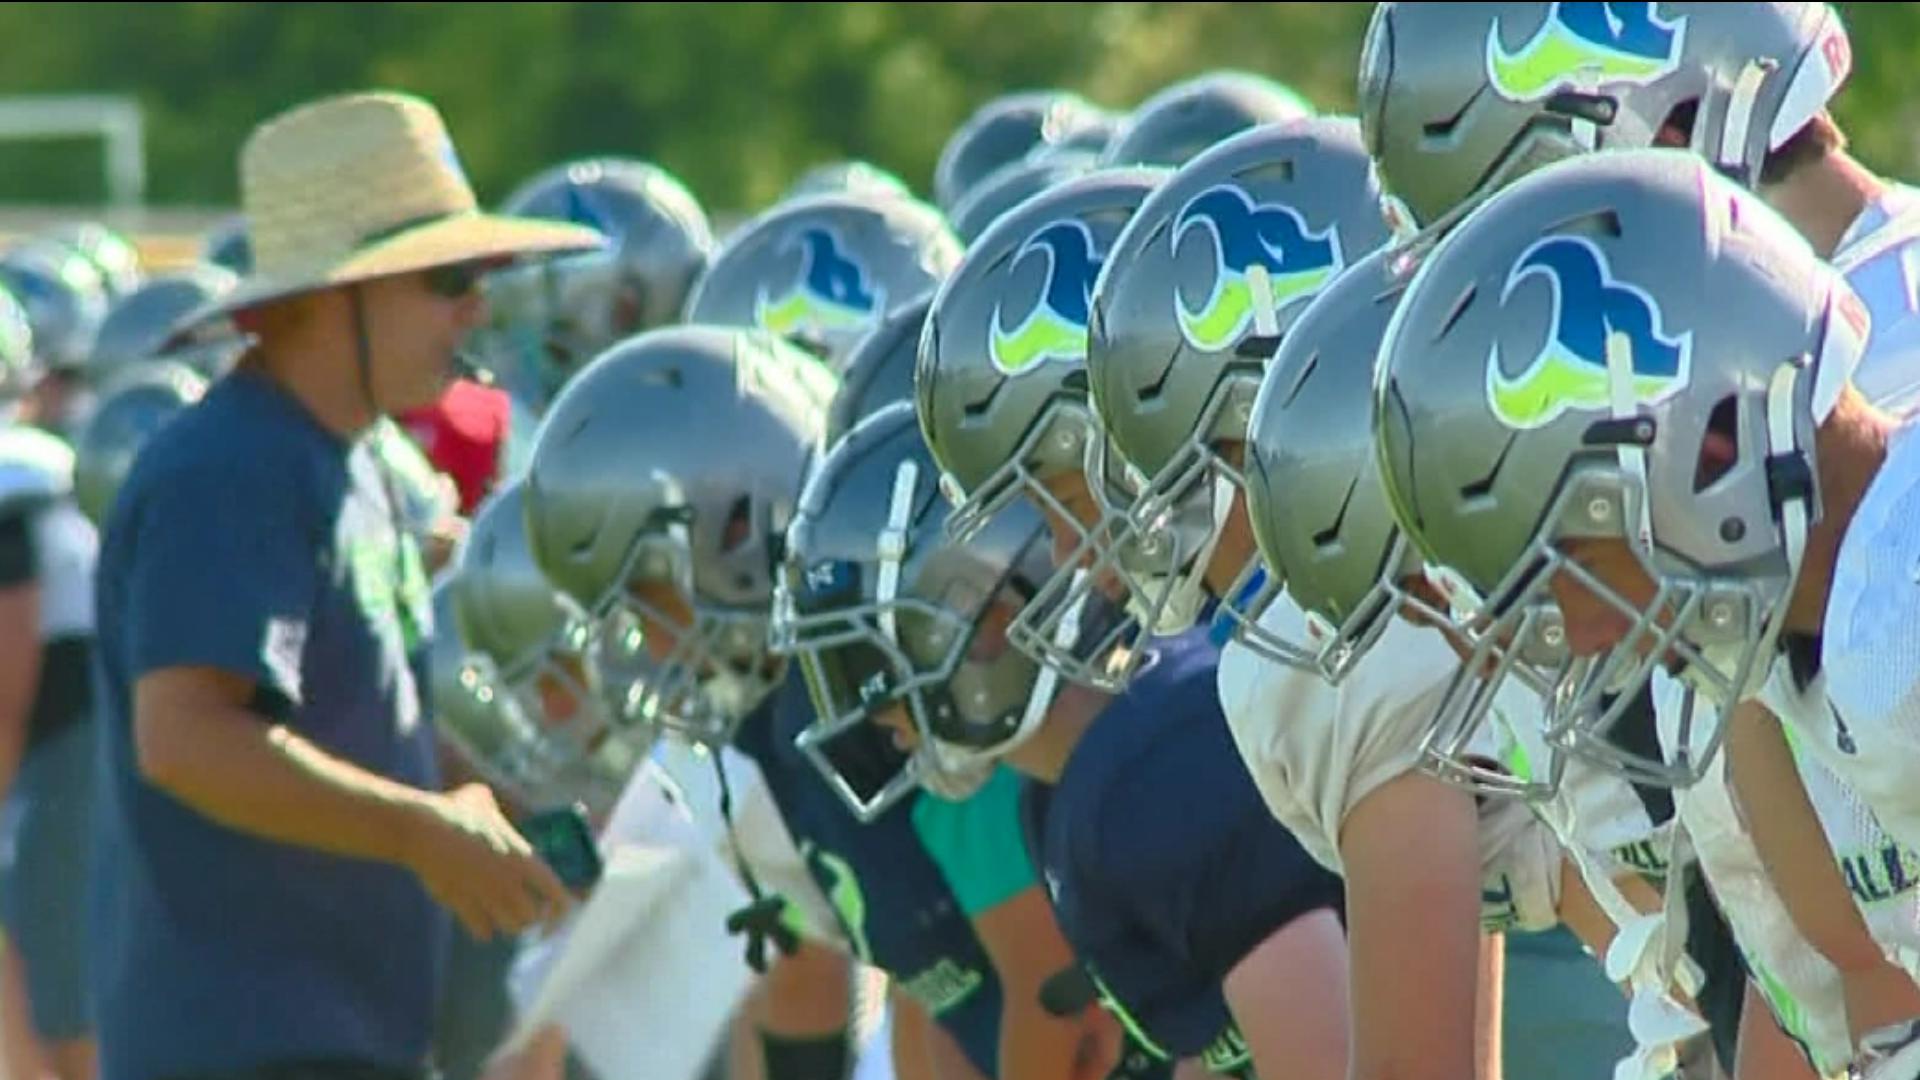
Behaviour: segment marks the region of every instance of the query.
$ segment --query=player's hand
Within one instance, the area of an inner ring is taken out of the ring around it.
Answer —
[[[404,860],[434,900],[453,913],[476,940],[487,941],[497,934],[515,934],[535,924],[555,919],[571,908],[573,896],[502,812],[489,788],[476,782],[423,800],[403,842]]]

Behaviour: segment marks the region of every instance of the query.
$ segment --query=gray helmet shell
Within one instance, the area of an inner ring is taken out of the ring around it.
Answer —
[[[890,308],[935,288],[959,258],[961,248],[938,211],[914,200],[892,196],[842,194],[817,196],[774,207],[731,235],[685,308],[688,322],[763,328],[800,344],[841,371],[856,344],[877,326]]]
[[[1475,212],[1425,260],[1387,330],[1373,413],[1385,485],[1397,518],[1463,609],[1474,610],[1481,639],[1549,671],[1570,661],[1548,583],[1564,572],[1619,609],[1633,629],[1617,649],[1572,663],[1553,699],[1557,723],[1605,726],[1618,717],[1658,664],[1673,659],[1728,709],[1765,670],[1818,493],[1782,478],[1812,469],[1813,427],[1837,399],[1862,348],[1867,318],[1856,297],[1783,218],[1690,153],[1634,151],[1577,158],[1535,173]],[[1584,539],[1617,539],[1636,555],[1675,616],[1661,621],[1567,558],[1563,542]],[[1647,762],[1649,779],[1686,783],[1710,760],[1716,742],[1669,772]]]
[[[74,493],[79,508],[98,527],[104,529],[110,510],[140,451],[153,435],[204,395],[207,380],[191,369],[171,361],[153,361],[129,370],[109,384],[74,444]]]
[[[1268,78],[1244,72],[1215,71],[1170,85],[1137,106],[1110,142],[1103,156],[1104,165],[1132,165],[1181,166],[1222,140],[1254,126],[1306,118],[1314,113],[1312,106],[1292,90]]]
[[[719,741],[777,684],[779,673],[767,656],[766,626],[779,550],[836,384],[814,360],[764,331],[683,325],[642,334],[601,355],[561,394],[544,421],[525,477],[526,519],[533,556],[548,580],[596,617],[653,624],[656,640],[671,644],[672,655],[658,656],[640,705],[644,718],[696,739]],[[639,601],[635,591],[653,584],[670,590],[694,621]]]
[[[1844,27],[1825,3],[1386,3],[1377,5],[1363,47],[1359,92],[1362,126],[1389,189],[1422,225],[1439,228],[1514,178],[1550,162],[1588,150],[1653,147],[1664,126],[1692,106],[1692,148],[1749,187],[1757,182],[1764,159],[1825,108],[1851,70],[1851,52]]]
[[[980,106],[948,139],[935,166],[934,199],[939,208],[952,214],[978,184],[994,172],[1033,153],[1097,131],[1103,136],[1111,131],[1111,116],[1079,95],[1061,90],[1020,91],[995,98]]]
[[[868,417],[833,448],[809,480],[791,530],[773,634],[782,648],[797,654],[819,716],[799,743],[855,812],[870,819],[918,783],[950,798],[983,780],[994,759],[1036,732],[1059,685],[1057,676],[1017,650],[976,640],[994,603],[1022,604],[1052,570],[1043,522],[1032,508],[1023,506],[958,541],[945,528],[950,510],[938,493],[937,470],[923,443],[911,405],[897,401]],[[872,739],[872,714],[896,702],[904,706],[919,732],[917,751],[888,778],[859,778],[844,749]]]

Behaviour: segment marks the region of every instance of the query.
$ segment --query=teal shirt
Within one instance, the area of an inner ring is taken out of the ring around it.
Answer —
[[[965,802],[953,802],[922,792],[912,808],[912,823],[925,848],[942,872],[970,920],[1009,900],[1037,882],[1024,842],[1019,813],[1022,778],[1004,765],[998,766],[985,786]]]

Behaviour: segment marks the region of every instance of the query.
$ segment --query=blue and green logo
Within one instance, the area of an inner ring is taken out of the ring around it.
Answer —
[[[1627,396],[1635,405],[1652,406],[1665,401],[1689,382],[1692,334],[1670,334],[1663,329],[1664,315],[1656,300],[1641,288],[1615,279],[1602,251],[1585,237],[1553,236],[1534,243],[1521,256],[1508,276],[1501,300],[1505,303],[1523,281],[1542,277],[1552,290],[1548,340],[1516,375],[1508,376],[1497,347],[1489,351],[1485,389],[1494,415],[1509,427],[1525,430],[1546,426],[1570,410],[1610,410],[1615,396],[1609,357],[1610,342],[1619,342],[1627,350]]]
[[[996,368],[1007,375],[1020,375],[1048,362],[1084,363],[1087,351],[1089,310],[1092,288],[1102,266],[1091,232],[1082,221],[1070,219],[1049,224],[1032,235],[1017,251],[1009,267],[1009,274],[1034,254],[1045,260],[1045,281],[1035,304],[1009,328],[1000,303],[995,304],[989,338],[989,357]]]
[[[802,258],[800,277],[788,291],[771,297],[763,286],[755,296],[755,324],[780,336],[864,331],[874,325],[885,311],[885,291],[872,283],[870,274],[830,229],[814,226],[800,231],[786,244],[785,251],[798,247]]]
[[[1662,20],[1656,13],[1654,3],[1638,2],[1554,2],[1541,28],[1515,51],[1504,48],[1499,22],[1490,29],[1486,45],[1486,64],[1490,86],[1502,97],[1511,101],[1539,101],[1564,90],[1580,90],[1607,83],[1648,84],[1676,71],[1685,43],[1687,19],[1683,16]]]
[[[1194,197],[1177,215],[1171,241],[1174,252],[1191,232],[1211,236],[1214,255],[1213,283],[1205,300],[1195,308],[1176,295],[1177,316],[1184,339],[1196,349],[1220,353],[1238,343],[1255,324],[1256,280],[1262,275],[1276,313],[1317,293],[1338,274],[1344,263],[1337,233],[1331,226],[1316,234],[1292,206],[1257,203],[1239,186],[1228,184],[1213,187]],[[1250,276],[1256,265],[1265,273]]]

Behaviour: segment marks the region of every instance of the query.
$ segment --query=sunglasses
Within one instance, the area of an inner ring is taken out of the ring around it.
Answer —
[[[486,262],[471,261],[433,267],[422,272],[428,292],[439,298],[452,301],[465,299],[476,291],[481,280],[491,268]]]

